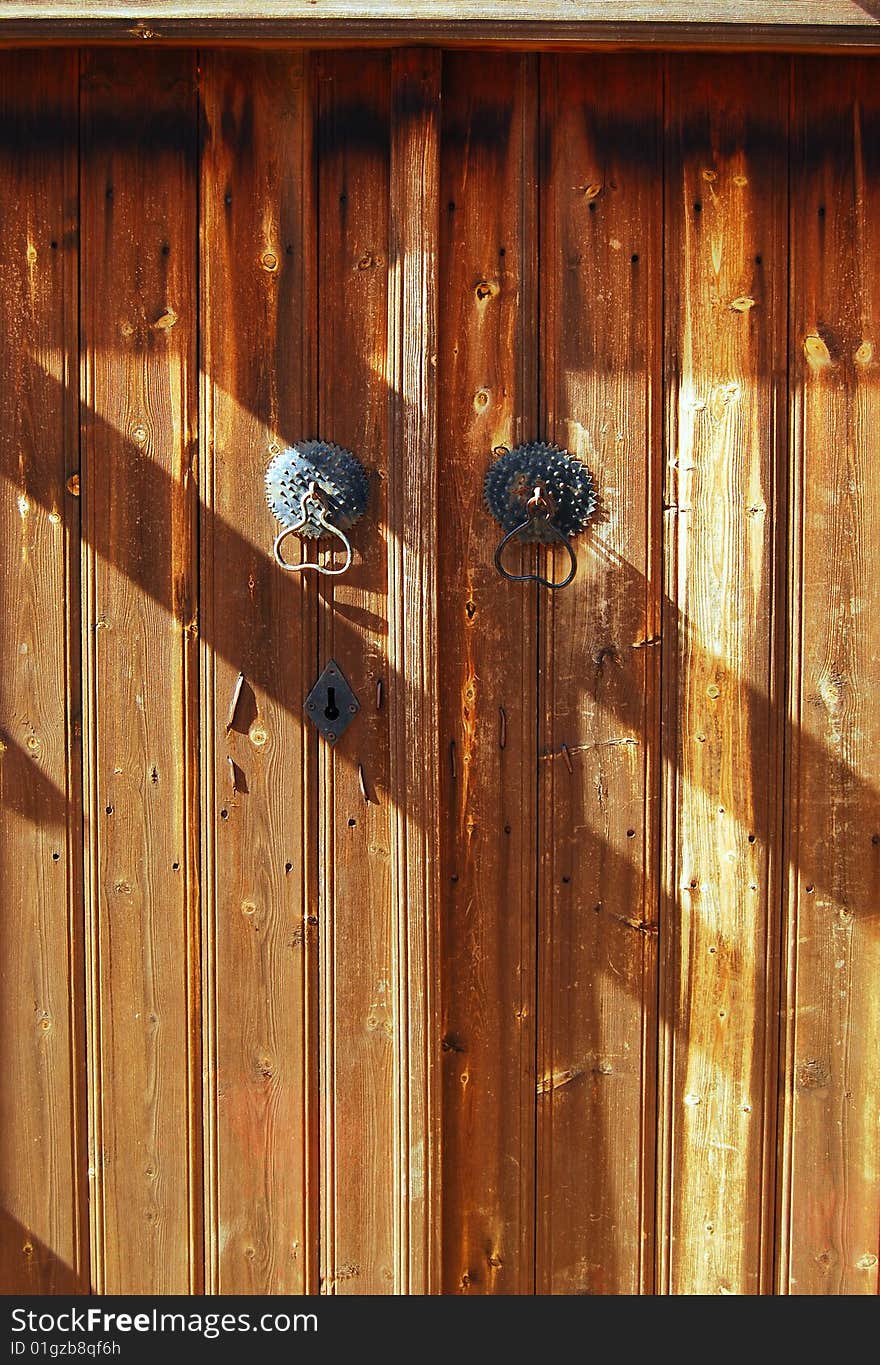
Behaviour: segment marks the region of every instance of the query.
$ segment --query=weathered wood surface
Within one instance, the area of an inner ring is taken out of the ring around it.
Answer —
[[[196,992],[199,972],[198,898],[197,657],[194,460],[197,428],[196,337],[196,71],[192,54],[106,53],[87,57],[83,71],[82,198],[83,529],[87,544],[84,567],[85,715],[87,753],[90,1099],[93,1283],[101,1292],[182,1293],[201,1288],[200,1103]]]
[[[592,471],[600,499],[596,518],[577,543],[578,575],[570,588],[540,597],[538,1045],[537,1058],[537,1288],[539,1293],[635,1293],[652,1287],[653,1165],[656,1047],[657,852],[660,396],[661,66],[653,57],[542,57],[541,104],[541,435],[579,456]]]
[[[791,463],[791,687],[788,734],[786,1040],[780,1236],[780,1290],[800,1294],[877,1294],[878,1285],[877,1227],[880,1216],[880,1144],[877,1127],[880,1038],[880,923],[878,919],[880,723],[876,703],[880,634],[880,579],[877,569],[880,523],[876,478],[877,433],[880,429],[878,252],[880,248],[880,88],[876,63],[848,65],[845,83],[831,65],[806,62],[795,64],[792,160],[790,366],[792,422]]]
[[[757,1293],[772,1281],[778,954],[781,756],[780,710],[781,528],[779,489],[786,437],[787,211],[785,176],[790,67],[783,58],[679,58],[670,62],[666,193],[665,300],[667,438],[665,492],[668,597],[664,622],[664,696],[666,843],[665,885],[663,1162],[661,1172],[662,1288],[672,1293]]]
[[[879,518],[869,464],[876,443],[880,90],[876,61],[497,52],[203,52],[85,52],[79,130],[74,54],[15,55],[1,90],[0,207],[4,221],[0,541],[4,668],[0,681],[0,989],[2,1276],[16,1290],[121,1292],[876,1293],[878,1216],[876,847]],[[485,469],[500,447],[543,436],[584,457],[602,497],[572,586],[556,596],[501,581],[491,562],[500,532],[481,504]],[[274,566],[262,474],[274,446],[315,434],[352,448],[370,468],[370,510],[354,530],[355,564],[341,581],[289,578]],[[335,655],[362,705],[333,752],[302,721],[304,694]],[[84,757],[78,764],[81,656]]]
[[[370,472],[370,500],[367,513],[352,531],[356,560],[343,579],[319,579],[319,666],[336,657],[362,706],[357,719],[332,750],[322,743],[320,758],[319,891],[321,951],[321,1276],[325,1293],[391,1293],[395,1287],[395,1029],[398,1023],[393,964],[396,950],[391,892],[392,807],[389,786],[389,693],[405,688],[407,679],[390,675],[388,651],[388,459],[389,419],[387,332],[389,283],[390,60],[387,54],[330,55],[317,60],[319,352],[318,425],[320,436],[354,451]]]
[[[87,1284],[86,1154],[83,1122],[82,848],[79,755],[78,577],[79,504],[66,482],[76,476],[78,457],[77,348],[76,120],[78,61],[74,53],[4,57],[0,63],[0,219],[4,227],[0,282],[4,322],[0,337],[0,609],[4,639],[0,683],[0,1072],[0,1283],[6,1293],[71,1293]]]
[[[618,0],[612,8],[605,0],[515,0],[502,6],[481,0],[297,0],[263,0],[251,7],[238,0],[130,0],[125,5],[115,0],[0,0],[0,43],[93,41],[175,43],[304,41],[313,44],[441,42],[653,44],[814,47],[832,44],[878,44],[880,19],[874,0],[702,0],[698,6],[691,0]]]
[[[424,19],[474,21],[494,17],[498,8],[485,0],[260,0],[252,6],[237,0],[104,0],[7,0],[0,0],[0,19],[22,18],[61,19],[81,16],[95,20],[103,18],[196,19],[225,19],[257,22],[268,19],[308,19],[316,26],[329,19],[419,20]],[[702,0],[698,8],[689,0],[619,0],[615,7],[621,18],[629,21],[690,22],[696,26],[717,23],[803,25],[830,24],[875,25],[880,21],[871,14],[871,4],[858,0]],[[513,25],[539,19],[549,24],[578,18],[594,20],[607,18],[607,5],[600,0],[505,0],[503,22]]]
[[[394,1287],[397,1293],[422,1294],[437,1291],[439,1271],[440,1094],[439,1021],[439,779],[438,631],[437,280],[441,53],[411,49],[393,54],[392,67],[389,215],[388,381],[390,396],[387,511],[387,588],[390,758],[388,799],[393,808],[390,837],[395,1128],[393,1155],[395,1244]]]
[[[281,573],[268,552],[276,527],[265,502],[264,469],[274,450],[315,432],[315,252],[309,64],[300,54],[213,54],[203,58],[201,320],[203,363],[203,510],[201,526],[201,625],[203,660],[205,1019],[207,1214],[209,1286],[221,1293],[302,1293],[316,1286],[317,946],[314,872],[317,864],[316,738],[301,709],[315,676],[317,612],[314,581]]]
[[[451,1293],[533,1293],[534,1284],[535,875],[536,631],[534,593],[504,582],[494,569],[493,552],[501,533],[483,505],[484,472],[496,453],[532,437],[537,427],[537,185],[537,59],[516,54],[454,54],[444,61],[441,245],[439,574],[441,819],[443,895],[443,1292]]]

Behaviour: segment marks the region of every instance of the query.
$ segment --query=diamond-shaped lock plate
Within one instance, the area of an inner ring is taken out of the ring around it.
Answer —
[[[331,659],[309,693],[305,703],[305,713],[329,744],[334,745],[348,727],[359,709],[359,702],[337,663]]]

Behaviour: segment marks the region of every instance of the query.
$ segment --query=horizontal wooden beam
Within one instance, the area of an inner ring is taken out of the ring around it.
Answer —
[[[299,19],[312,24],[329,20],[414,21],[459,19],[465,21],[496,19],[503,11],[506,25],[539,20],[545,23],[605,19],[609,8],[607,0],[508,0],[500,5],[486,0],[262,0],[254,4],[224,0],[84,0],[0,0],[0,17],[101,20],[120,19],[239,21]],[[799,27],[833,24],[868,26],[879,24],[876,0],[700,0],[617,0],[613,7],[621,20],[703,24],[715,22],[769,24]]]
[[[133,0],[123,5],[114,0],[0,0],[0,47],[78,42],[257,45],[291,43],[315,46],[420,43],[456,45],[509,43],[524,47],[580,45],[616,47],[716,47],[826,50],[880,46],[880,0],[705,0],[698,6],[685,0],[619,0],[610,19],[607,0],[524,0],[501,6],[481,0],[303,0],[265,0],[253,5],[215,0]]]

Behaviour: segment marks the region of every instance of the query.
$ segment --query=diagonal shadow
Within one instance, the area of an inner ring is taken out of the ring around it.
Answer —
[[[38,758],[31,756],[7,734],[0,734],[0,807],[38,826],[66,828],[68,817],[67,795],[40,769]]]
[[[229,610],[215,611],[204,641],[235,669],[245,669],[249,685],[256,685],[292,714],[301,713],[305,698],[291,692],[291,671],[278,669],[277,634],[283,621],[294,623],[303,607],[299,583],[276,568],[270,552],[275,527],[263,497],[263,473],[270,452],[252,452],[254,503],[265,514],[266,544],[258,546],[201,502],[198,515],[203,529],[210,525],[215,561],[223,575],[224,566],[235,565],[236,579],[220,578]],[[164,469],[148,457],[126,433],[121,433],[94,412],[88,414],[88,425],[106,460],[99,476],[129,508],[128,525],[140,514],[144,536],[118,537],[111,519],[97,521],[92,548],[102,560],[126,577],[172,617],[181,629],[189,629],[194,617],[187,595],[181,592],[171,557],[170,526],[161,513],[177,503],[180,487]],[[9,441],[0,442],[0,473],[17,492],[55,514],[55,492],[48,475],[42,484],[35,463],[23,462]],[[360,648],[360,630],[386,632],[386,622],[364,608],[336,600],[333,609],[339,623],[337,633],[347,648]],[[251,637],[243,659],[239,615],[245,603],[264,628]],[[363,561],[355,545],[355,561],[345,580],[352,588],[363,588]],[[41,390],[54,390],[59,405],[64,397],[61,382],[42,371],[37,377]],[[359,525],[356,540],[376,536],[369,512]],[[404,680],[391,676],[386,685],[399,688]],[[254,612],[254,603],[264,603],[263,610]]]
[[[298,587],[279,571],[270,558],[271,525],[267,524],[267,546],[257,546],[202,503],[198,512],[203,527],[210,521],[217,565],[249,566],[250,572],[239,584],[227,583],[230,611],[213,613],[212,629],[205,642],[237,670],[246,663],[249,683],[258,685],[291,714],[300,714],[304,698],[292,692],[290,671],[278,669],[276,635],[279,626],[268,607],[280,598],[283,617],[292,622],[302,606]],[[130,538],[120,543],[109,523],[97,524],[94,551],[133,582],[185,629],[191,625],[189,606],[180,600],[168,546],[164,554],[156,554],[156,539],[161,546],[169,533],[160,523],[150,529],[150,541]],[[141,508],[166,508],[173,504],[177,488],[168,473],[142,453],[135,443],[92,412],[89,424],[101,430],[102,448],[113,451],[113,466],[101,472],[119,494]],[[605,635],[592,641],[593,667],[585,676],[592,681],[583,690],[583,700],[613,705],[617,722],[636,735],[642,722],[642,699],[636,694],[603,689],[603,677],[631,652],[643,648],[640,641],[617,640]],[[848,800],[863,807],[878,802],[878,788],[806,731],[797,737],[803,764],[812,770],[833,769]],[[6,441],[0,443],[0,472],[14,489],[54,512],[54,490],[37,482],[32,465],[20,467],[18,452]],[[336,641],[341,656],[362,649],[360,628],[376,629],[382,626],[371,613],[336,602]],[[625,560],[608,564],[612,595],[617,601],[645,601],[645,577]],[[235,610],[237,599],[266,603],[264,631],[251,642],[247,660],[243,660]],[[824,850],[815,847],[801,850],[803,876],[814,886],[828,889],[829,864]],[[665,600],[667,638],[671,626],[699,668],[700,642],[695,640],[676,603]],[[744,688],[745,729],[758,728],[769,704],[765,693],[753,687]],[[47,808],[55,819],[59,807],[43,794],[20,797],[25,812],[31,810],[35,819]],[[768,805],[762,802],[749,816],[750,832],[765,841],[768,837]],[[765,791],[767,775],[751,745],[748,750],[753,792]],[[255,501],[262,503],[262,466],[254,462]],[[388,689],[408,689],[408,680],[391,674]],[[494,528],[484,512],[486,545],[492,543]],[[348,576],[352,586],[359,586],[357,562]],[[360,526],[359,535],[369,536],[372,530],[367,519]],[[24,776],[34,767],[25,759],[17,774]],[[63,398],[62,385],[53,378],[59,404]],[[599,557],[605,555],[597,539],[591,538]],[[665,648],[675,648],[673,640],[666,638]],[[41,385],[46,386],[47,376],[39,375]]]
[[[4,1294],[30,1295],[78,1295],[88,1292],[88,1287],[77,1275],[75,1270],[6,1209],[0,1209],[0,1267],[2,1271],[2,1286]]]

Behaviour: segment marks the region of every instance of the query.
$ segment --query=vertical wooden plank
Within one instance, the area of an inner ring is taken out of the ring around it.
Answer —
[[[314,1286],[317,1272],[316,1063],[312,1016],[316,1002],[314,749],[303,720],[303,700],[314,680],[316,649],[315,582],[281,573],[271,556],[275,525],[265,501],[264,468],[276,449],[313,434],[314,426],[314,230],[311,188],[311,93],[304,54],[217,52],[203,58],[202,291],[204,501],[201,528],[204,727],[203,731],[206,1038],[209,1284],[220,1293],[302,1293]]]
[[[196,763],[195,487],[192,469],[196,428],[196,128],[195,65],[192,53],[107,51],[88,54],[84,71],[82,145],[83,513],[88,546],[85,558],[85,720],[88,763],[90,961],[89,976],[94,1286],[101,1292],[152,1293],[198,1291],[201,1284],[198,1059],[196,1048],[198,821]]]
[[[541,642],[539,837],[541,898],[539,943],[537,1284],[539,1292],[633,1293],[651,1287],[657,911],[656,903],[657,641],[659,630],[658,535],[660,280],[660,68],[654,56],[553,56],[542,60],[541,272],[543,437],[569,449],[591,468],[600,494],[600,510],[589,533],[577,540],[578,575],[570,588],[540,596]]]
[[[437,279],[439,240],[440,51],[401,49],[393,55],[389,219],[388,379],[391,393],[388,484],[388,667],[395,684],[389,690],[390,800],[392,807],[391,877],[395,1076],[395,1209],[395,1291],[411,1295],[439,1290],[440,1259],[439,932],[439,799],[437,555]]]
[[[361,702],[360,713],[332,752],[322,740],[319,765],[321,787],[319,908],[321,1021],[321,1265],[323,1289],[331,1293],[387,1293],[395,1289],[395,1110],[394,1105],[396,1005],[392,967],[395,951],[391,898],[392,814],[389,791],[389,697],[405,680],[389,673],[387,577],[388,395],[387,338],[390,121],[390,62],[386,53],[322,54],[318,67],[319,339],[318,436],[352,450],[370,471],[370,506],[352,533],[357,559],[344,578],[319,580],[319,669],[334,657]],[[376,704],[381,681],[383,705]]]
[[[786,292],[788,60],[774,57],[673,58],[669,68],[666,265],[667,468],[667,589],[664,714],[667,797],[664,988],[663,1288],[672,1293],[756,1293],[767,1289],[772,1260],[778,950],[778,880],[780,756],[778,658],[780,533],[778,486],[784,440]]]
[[[533,438],[537,430],[536,257],[537,59],[516,53],[450,53],[444,58],[440,294],[444,308],[439,350],[439,474],[441,841],[444,913],[443,1090],[443,1289],[449,1293],[533,1293],[534,1285],[536,817],[535,790],[537,646],[534,594],[503,582],[492,559],[501,532],[483,505],[484,470],[501,451]]]
[[[799,60],[795,67],[792,179],[790,344],[792,427],[791,650],[787,819],[787,994],[780,1288],[798,1294],[870,1294],[878,1292],[878,1224],[880,1220],[880,1149],[877,1138],[880,944],[877,909],[880,880],[880,829],[877,818],[877,773],[880,766],[880,719],[875,702],[880,652],[880,583],[876,568],[880,529],[876,476],[877,433],[880,428],[880,280],[880,66],[875,59],[856,61]]]
[[[75,53],[4,53],[0,67],[0,215],[3,227],[0,287],[4,322],[0,338],[0,609],[4,663],[0,673],[0,876],[4,890],[0,941],[0,1278],[6,1293],[70,1293],[84,1288],[88,1279],[84,1128],[82,1120],[82,943],[78,624],[79,509],[74,493],[78,457],[75,353],[77,338],[77,58]]]

